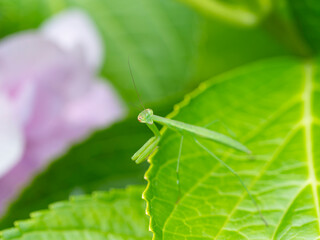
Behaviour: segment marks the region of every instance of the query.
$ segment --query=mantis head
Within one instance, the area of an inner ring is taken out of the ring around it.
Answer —
[[[141,112],[138,116],[138,121],[142,123],[154,124],[153,123],[152,117],[153,115],[153,111],[150,109],[145,109],[145,110]]]

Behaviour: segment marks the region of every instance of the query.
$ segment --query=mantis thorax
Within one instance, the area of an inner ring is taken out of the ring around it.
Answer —
[[[152,117],[153,115],[153,111],[150,109],[145,109],[145,110],[141,112],[138,116],[138,121],[142,123],[154,124],[153,123]]]

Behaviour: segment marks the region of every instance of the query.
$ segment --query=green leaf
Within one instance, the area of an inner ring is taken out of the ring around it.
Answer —
[[[50,205],[49,210],[45,210],[32,213],[30,220],[20,221],[15,222],[16,227],[2,232],[1,240],[15,240],[30,239],[34,240],[65,239],[74,239],[81,240],[90,239],[94,240],[107,239],[125,240],[134,239],[150,239],[152,235],[148,230],[148,219],[144,212],[145,206],[145,202],[141,199],[142,187],[131,187],[124,190],[113,190],[109,192],[97,192],[90,196],[87,195],[72,197],[69,201],[59,202]]]
[[[219,19],[235,25],[246,27],[252,27],[260,23],[263,18],[270,12],[271,6],[271,0],[236,0],[238,1],[230,0],[226,1],[220,0],[179,0],[189,5],[197,10],[202,13],[210,17]]]
[[[164,129],[163,135],[158,151],[151,161],[151,166],[146,175],[149,183],[145,195],[148,205],[147,210],[151,218],[151,227],[156,239],[315,239],[320,236],[320,217],[319,194],[320,160],[320,81],[319,62],[303,62],[289,57],[262,61],[234,70],[203,84],[182,102],[171,115],[174,119],[199,126],[204,126],[214,120],[220,120],[220,124],[208,127],[225,134],[229,132],[224,126],[234,132],[238,140],[247,146],[253,153],[249,156],[215,143],[200,138],[200,142],[208,148],[236,171],[241,177],[260,207],[263,215],[269,226],[265,226],[255,206],[235,176],[195,143],[189,135],[184,138],[179,170],[181,194],[179,194],[176,171],[177,161],[181,136],[176,132]]]
[[[218,74],[244,64],[260,59],[262,59],[279,55],[288,55],[291,53],[283,47],[264,30],[260,28],[239,28],[220,22],[217,20],[212,20],[203,23],[203,35],[201,39],[201,44],[199,44],[199,58],[197,58],[196,67],[197,71],[195,74],[197,80],[194,86],[198,86],[198,82],[205,79],[206,80]]]
[[[302,1],[298,0],[291,0],[287,2],[291,9],[297,25],[300,31],[308,42],[311,48],[316,52],[320,52],[319,40],[320,42],[320,12],[319,1],[315,0]]]
[[[0,1],[0,24],[2,28],[2,36],[11,32],[25,29],[38,27],[47,17],[64,9],[72,7],[84,9],[91,16],[101,32],[105,45],[106,60],[102,72],[115,86],[125,99],[129,101],[136,100],[136,94],[133,87],[128,65],[129,57],[140,93],[146,102],[159,100],[184,89],[185,85],[192,80],[191,76],[194,70],[193,63],[198,48],[197,41],[200,33],[199,18],[189,9],[171,0],[138,0],[129,2],[125,0],[42,0],[17,0],[13,1]]]

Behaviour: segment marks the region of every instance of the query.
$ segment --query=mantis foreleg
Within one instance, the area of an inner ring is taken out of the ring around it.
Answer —
[[[160,140],[160,137],[156,136],[152,137],[132,156],[132,160],[136,162],[137,164],[140,163],[146,159],[154,150],[157,146]]]

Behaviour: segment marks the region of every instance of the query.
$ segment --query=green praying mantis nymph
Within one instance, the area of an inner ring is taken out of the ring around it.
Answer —
[[[184,132],[189,134],[193,136],[195,140],[198,140],[194,137],[198,137],[211,140],[215,142],[220,143],[227,146],[240,151],[250,154],[251,152],[248,148],[239,142],[223,134],[201,127],[189,124],[174,120],[161,117],[153,114],[153,111],[150,109],[146,109],[138,115],[138,121],[142,123],[146,123],[151,130],[155,136],[151,138],[132,156],[132,160],[133,160],[137,163],[141,163],[154,151],[158,144],[161,138],[160,132],[154,123],[156,122],[169,128],[177,131],[183,135]],[[197,141],[198,145],[200,143]]]
[[[177,182],[180,195],[180,190],[179,167],[184,135],[192,136],[194,141],[198,145],[221,164],[224,166],[236,176],[256,207],[258,211],[263,222],[268,226],[267,222],[264,218],[260,209],[257,203],[251,194],[241,178],[234,170],[200,142],[197,138],[207,139],[224,145],[239,151],[249,154],[252,152],[245,146],[239,142],[223,134],[210,130],[206,128],[197,126],[174,120],[154,115],[152,109],[144,109],[138,116],[139,122],[144,123],[149,127],[154,134],[132,157],[132,160],[138,163],[145,161],[155,150],[158,146],[158,144],[161,140],[161,136],[160,132],[155,124],[155,122],[174,130],[181,134],[180,148],[178,153],[176,170],[177,176]]]
[[[236,176],[243,187],[258,210],[260,217],[266,226],[268,226],[267,222],[264,218],[258,204],[255,200],[239,175],[227,164],[201,143],[199,141],[197,138],[207,139],[245,153],[247,154],[251,154],[251,151],[245,146],[241,143],[232,138],[220,133],[208,129],[204,127],[201,127],[170,119],[154,115],[152,109],[145,109],[142,102],[134,80],[129,60],[128,58],[128,63],[130,72],[135,89],[139,99],[141,101],[141,105],[144,109],[138,116],[138,121],[147,125],[154,134],[132,157],[132,160],[138,164],[146,160],[157,148],[162,136],[160,132],[154,122],[162,125],[168,128],[176,131],[181,134],[180,146],[177,159],[177,163],[176,172],[178,189],[179,193],[179,198],[181,193],[180,184],[179,169],[183,143],[184,135],[188,135],[192,137],[195,143],[205,151],[222,165],[224,166],[232,173]]]

